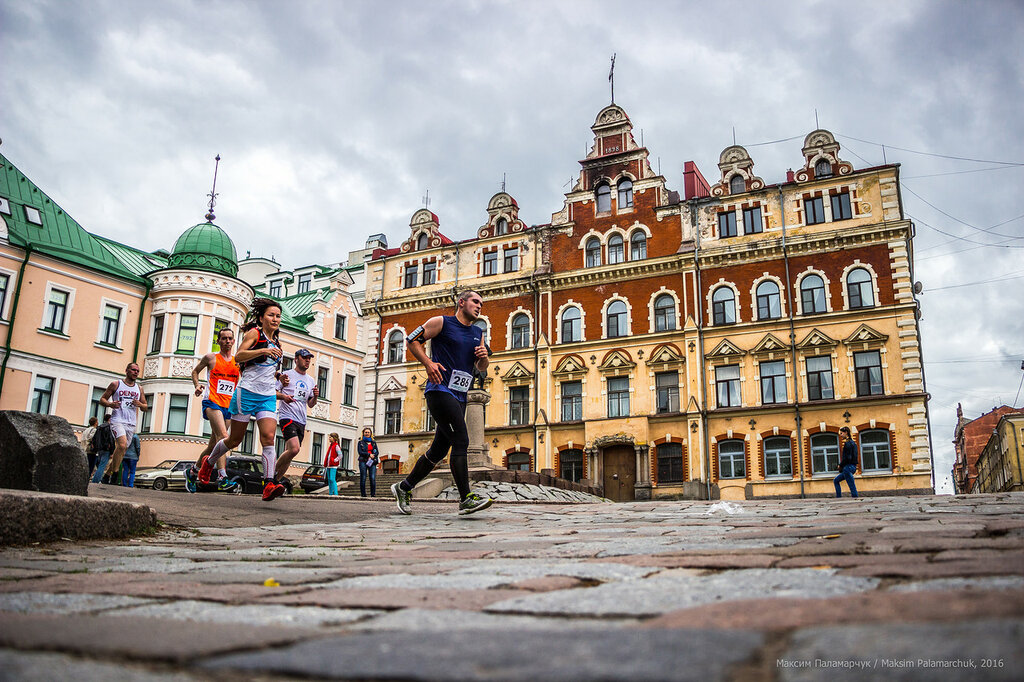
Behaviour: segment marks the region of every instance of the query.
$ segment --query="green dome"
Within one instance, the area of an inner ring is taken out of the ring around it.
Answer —
[[[233,242],[221,228],[210,222],[206,222],[194,226],[185,231],[177,240],[168,261],[171,268],[178,267],[211,271],[235,277],[238,270],[236,251]]]

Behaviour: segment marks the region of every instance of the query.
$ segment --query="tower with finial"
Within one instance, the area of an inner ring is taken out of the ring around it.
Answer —
[[[216,185],[217,175],[219,167],[220,155],[218,154],[215,158],[215,171],[213,181],[213,186],[211,192],[208,194],[209,200],[208,204],[209,210],[205,217],[207,221],[212,223],[216,218],[214,213],[214,209],[216,202],[217,193],[216,192]]]

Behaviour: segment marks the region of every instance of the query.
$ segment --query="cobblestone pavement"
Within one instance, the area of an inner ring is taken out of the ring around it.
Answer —
[[[0,550],[0,679],[150,680],[328,678],[404,680],[727,680],[1022,679],[1024,666],[1024,493],[999,495],[756,502],[650,502],[574,505],[497,505],[475,516],[458,517],[452,505],[414,503],[415,515],[383,514],[337,523],[228,528],[171,529],[131,541],[68,543]]]

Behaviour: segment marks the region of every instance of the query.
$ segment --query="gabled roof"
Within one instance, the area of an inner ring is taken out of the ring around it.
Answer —
[[[107,274],[137,282],[145,281],[139,274],[115,257],[114,250],[108,249],[101,240],[88,232],[81,226],[4,156],[0,153],[0,196],[8,200],[12,214],[2,216],[8,226],[9,239],[12,243],[25,247],[31,245],[34,251]],[[24,207],[29,206],[39,210],[43,222],[42,226],[28,222]]]
[[[323,287],[287,297],[273,299],[282,305],[282,315],[281,326],[296,331],[307,333],[308,325],[314,321],[313,307],[315,303],[328,300],[332,293],[330,287]]]
[[[93,235],[101,244],[107,250],[123,265],[135,274],[141,277],[150,272],[168,267],[168,261],[167,257],[143,251],[97,235]]]

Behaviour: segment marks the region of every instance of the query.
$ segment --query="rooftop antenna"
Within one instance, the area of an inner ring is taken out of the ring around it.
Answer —
[[[662,175],[661,168],[661,160],[659,155],[658,160],[658,175],[660,176]]]
[[[641,138],[641,147],[644,147],[644,132],[642,128],[641,128],[640,132]]]
[[[615,105],[614,104],[614,68],[616,55],[614,52],[611,58],[611,66],[608,78],[611,88],[611,104]]]
[[[504,194],[506,191],[506,173],[503,173],[503,177],[501,185],[501,190]]]
[[[736,135],[735,126],[732,127],[733,139],[733,144],[735,147],[736,143]]]
[[[818,120],[818,113],[816,107],[814,110],[815,115],[815,119],[816,129],[820,129],[820,126]]]
[[[208,203],[209,211],[205,216],[206,219],[209,223],[216,219],[214,212],[214,208],[216,203],[216,198],[218,195],[216,192],[216,184],[217,174],[219,167],[220,155],[218,154],[215,158],[215,170],[212,190],[208,195],[210,199]]]
[[[424,209],[425,208],[429,209],[430,202],[429,193],[429,188],[428,188],[423,198]]]

